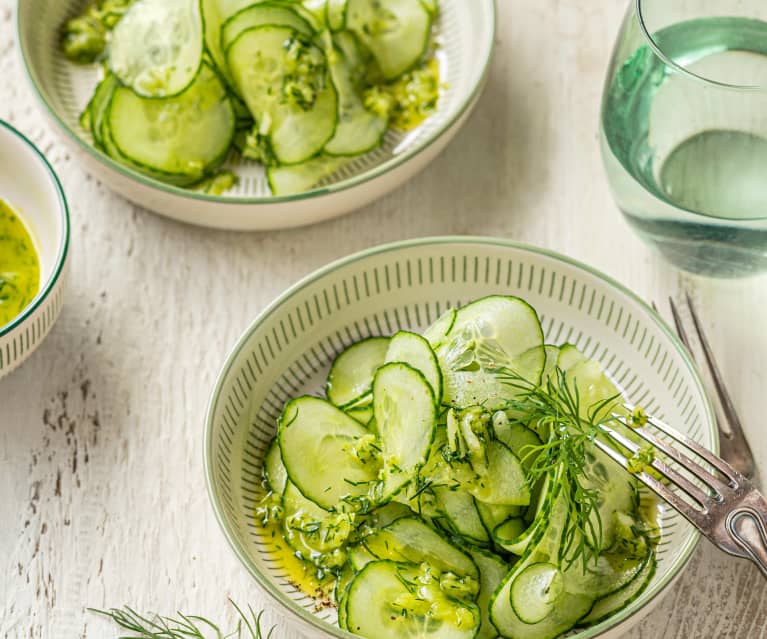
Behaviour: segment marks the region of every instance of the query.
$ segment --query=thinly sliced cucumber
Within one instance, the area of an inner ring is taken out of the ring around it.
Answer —
[[[368,563],[355,578],[350,587],[347,602],[347,628],[351,632],[369,639],[474,639],[480,624],[480,612],[474,604],[453,599],[442,593],[436,575],[424,584],[423,571],[417,566],[386,561]]]
[[[267,167],[267,177],[273,196],[287,196],[305,192],[316,187],[324,180],[328,178],[338,171],[351,161],[349,158],[320,155],[305,162],[293,165]]]
[[[509,374],[517,375],[531,383],[537,384],[544,366],[543,335],[535,309],[521,299],[513,297],[493,296],[475,302],[458,310],[454,324],[445,342],[436,350],[444,376],[444,401],[458,407],[480,405],[489,410],[501,408],[508,399],[515,397],[519,391],[506,380]]]
[[[622,588],[632,581],[641,570],[647,561],[647,557],[632,557],[615,554],[603,554],[595,559],[590,560],[585,573],[581,564],[575,564],[565,572],[566,588],[570,593],[587,595],[595,599],[602,598]]]
[[[493,529],[492,534],[494,541],[500,546],[505,548],[514,544],[519,540],[528,528],[529,524],[521,517],[511,517],[500,523]]]
[[[270,445],[265,457],[264,468],[265,478],[270,490],[277,495],[283,495],[288,481],[287,471],[282,461],[281,453],[277,439],[275,438]]]
[[[360,544],[349,549],[348,554],[349,562],[354,571],[357,572],[361,571],[367,564],[378,560],[375,556],[367,550],[364,546]]]
[[[326,56],[329,62],[329,68],[333,83],[338,94],[338,122],[334,135],[325,146],[324,153],[334,156],[353,156],[365,153],[379,146],[388,127],[388,119],[377,115],[365,107],[355,72],[353,61],[347,60],[343,52],[335,46],[329,32],[325,32],[321,38]]]
[[[369,424],[372,419],[374,414],[372,406],[362,406],[362,407],[347,409],[345,412],[359,422],[364,425]]]
[[[427,49],[431,32],[432,16],[419,0],[388,0],[384,4],[378,0],[347,0],[346,25],[375,56],[384,79],[393,80],[409,70],[419,62]]]
[[[656,568],[656,560],[652,557],[648,557],[642,568],[629,583],[622,588],[601,599],[597,600],[589,613],[581,619],[578,625],[583,626],[594,625],[610,617],[630,604],[643,592],[654,576]]]
[[[559,491],[558,476],[554,471],[550,471],[541,483],[535,506],[531,508],[534,512],[529,519],[523,522],[528,524],[526,528],[523,523],[514,523],[505,528],[498,527],[492,532],[495,542],[508,552],[520,556],[526,553],[530,546],[534,544],[548,525],[553,507],[557,502],[557,496]],[[524,531],[518,537],[513,537],[520,528]]]
[[[374,413],[381,444],[383,464],[383,478],[382,499],[391,497],[412,480],[418,470],[426,461],[434,436],[437,419],[434,392],[423,374],[406,364],[390,362],[377,370],[373,383]]]
[[[281,416],[278,434],[280,449],[289,478],[307,498],[326,510],[354,510],[358,503],[368,507],[378,475],[379,465],[374,458],[368,458],[362,452],[365,440],[370,436],[365,427],[326,401],[313,397],[301,397],[288,403]]]
[[[221,50],[226,51],[239,35],[245,31],[256,27],[272,25],[285,27],[293,29],[302,35],[311,38],[314,32],[310,24],[303,18],[289,5],[279,4],[272,2],[261,2],[247,7],[227,19],[222,26],[220,35],[221,41]]]
[[[550,345],[544,345],[545,359],[545,364],[544,369],[541,375],[541,384],[545,384],[551,377],[554,373],[558,365],[559,355],[560,350],[558,346]]]
[[[457,314],[456,309],[452,308],[447,311],[425,330],[423,335],[434,349],[438,348],[443,343],[450,332],[456,320]]]
[[[259,127],[259,133],[269,139],[271,150],[281,164],[298,164],[318,154],[335,133],[337,122],[337,94],[329,75],[324,54],[296,31],[285,27],[263,26],[243,31],[227,49],[226,58],[234,83],[250,110]],[[292,75],[290,69],[297,69]]]
[[[119,87],[114,90],[106,119],[111,137],[120,154],[151,171],[173,174],[200,180],[221,162],[228,151],[235,131],[235,120],[232,106],[225,89],[217,74],[206,64],[202,68],[193,84],[177,97],[161,99],[142,98],[126,87]]]
[[[337,31],[344,29],[346,20],[346,16],[347,0],[327,0],[326,5],[326,20],[330,30]]]
[[[425,562],[442,572],[451,572],[457,575],[478,578],[478,569],[470,557],[447,541],[418,517],[404,517],[396,521],[363,540],[364,545],[372,554],[381,559],[420,564]]]
[[[531,498],[530,491],[525,473],[519,460],[507,446],[498,440],[494,440],[487,443],[486,448],[486,470],[480,474],[479,479],[469,486],[469,490],[474,497],[483,502],[489,504],[516,506],[529,505]]]
[[[346,407],[359,402],[360,398],[371,392],[375,373],[385,362],[390,341],[389,337],[372,337],[353,344],[336,357],[329,372],[326,384],[326,393],[329,400],[338,407]]]
[[[421,0],[422,3],[427,10],[433,15],[438,13],[439,9],[438,0]]]
[[[509,565],[495,554],[479,549],[472,548],[468,550],[480,573],[480,589],[477,601],[481,616],[482,622],[476,639],[494,639],[498,636],[498,632],[493,625],[489,613],[489,607],[493,594],[509,571]]]
[[[406,505],[393,501],[379,507],[369,515],[369,523],[372,528],[380,529],[388,526],[397,520],[406,517],[414,517],[413,511]]]
[[[511,587],[510,598],[511,604],[518,617],[527,624],[537,624],[549,616],[564,594],[564,576],[557,566],[549,563],[542,562],[531,564],[526,567],[514,580]]]
[[[392,336],[386,355],[386,363],[399,362],[407,364],[421,372],[429,383],[439,404],[442,396],[442,374],[436,357],[427,340],[418,334],[406,331],[401,331]]]
[[[473,499],[469,493],[463,490],[451,490],[445,487],[434,489],[440,509],[443,513],[449,527],[449,532],[456,534],[477,545],[487,545],[490,541],[487,531],[483,525],[478,513]]]
[[[475,504],[481,520],[488,533],[492,534],[493,530],[508,519],[520,517],[524,511],[523,507],[502,505],[487,504],[475,499]]]
[[[346,629],[346,604],[350,585],[356,575],[356,570],[355,572],[348,561],[343,568],[340,575],[337,580],[334,590],[334,598],[336,602],[338,611],[338,624],[341,629]]]
[[[104,120],[107,116],[113,92],[119,85],[119,81],[112,73],[108,73],[105,77],[98,85],[93,96],[86,109],[90,114],[89,121],[91,133],[94,139],[96,146],[103,149],[105,145],[102,133]]]
[[[532,430],[519,423],[511,423],[507,422],[495,427],[495,431],[497,438],[511,449],[520,460],[526,472],[530,471],[540,451],[541,441],[537,434]]]
[[[193,82],[201,66],[204,46],[203,22],[201,8],[199,0],[136,0],[114,28],[109,49],[109,66],[113,73],[140,96],[150,98],[160,98],[178,95],[186,90]]]

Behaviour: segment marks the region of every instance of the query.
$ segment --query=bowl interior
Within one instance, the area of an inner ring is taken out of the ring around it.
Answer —
[[[328,267],[297,285],[265,311],[236,346],[222,373],[211,403],[206,430],[206,465],[211,496],[220,521],[234,550],[263,587],[295,613],[294,620],[337,637],[350,636],[334,627],[335,609],[321,609],[289,583],[282,568],[267,552],[266,540],[254,522],[254,508],[262,493],[259,480],[264,452],[275,431],[277,417],[287,400],[302,393],[319,394],[330,363],[338,352],[354,341],[370,335],[388,335],[401,328],[423,330],[445,310],[494,293],[518,295],[531,303],[539,312],[548,342],[573,343],[600,362],[631,399],[711,449],[718,447],[711,411],[698,375],[678,343],[658,317],[628,291],[583,266],[539,250],[488,239],[448,238],[415,241],[374,249]],[[591,637],[631,615],[656,595],[680,570],[693,548],[698,535],[674,511],[663,511],[665,538],[659,549],[658,569],[649,589],[616,618],[576,636]]]
[[[40,295],[44,294],[52,279],[56,276],[65,254],[68,232],[66,206],[58,179],[45,159],[28,139],[0,120],[0,197],[14,209],[29,227],[37,246],[40,259]]]
[[[479,91],[491,56],[495,25],[494,0],[440,0],[441,12],[436,25],[439,44],[438,52],[444,88],[437,112],[417,129],[406,134],[389,131],[382,147],[355,160],[324,181],[320,190],[324,192],[332,185],[341,188],[353,178],[385,170],[398,160],[413,156],[451,126],[467,108]],[[92,136],[80,127],[77,119],[91,97],[102,72],[98,66],[85,67],[68,62],[60,52],[61,25],[69,18],[79,13],[88,0],[63,0],[53,3],[42,0],[26,0],[18,4],[18,31],[22,55],[32,83],[47,110],[70,137],[84,149],[112,167],[141,181],[189,196],[189,192],[162,184],[115,163],[108,156],[92,148]],[[226,162],[240,177],[239,185],[222,196],[226,200],[246,200],[250,202],[272,198],[262,165],[232,155]]]

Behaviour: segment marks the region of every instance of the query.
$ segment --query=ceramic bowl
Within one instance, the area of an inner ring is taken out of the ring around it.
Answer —
[[[22,133],[0,119],[0,197],[13,208],[30,228],[40,259],[40,291],[23,312],[9,324],[0,327],[0,378],[8,374],[28,358],[47,336],[58,316],[62,306],[64,281],[67,264],[70,231],[68,210],[64,192],[54,171],[43,155]]]
[[[21,55],[34,91],[52,126],[78,154],[88,171],[125,197],[157,213],[192,224],[225,229],[264,230],[302,226],[342,215],[380,198],[419,172],[442,151],[464,123],[476,104],[485,82],[493,50],[496,18],[494,0],[440,0],[441,12],[437,26],[442,74],[445,88],[437,110],[421,127],[407,134],[388,133],[382,148],[359,158],[312,191],[295,196],[272,197],[263,170],[257,163],[231,159],[229,165],[241,178],[238,186],[223,196],[210,196],[173,187],[151,179],[116,162],[92,146],[92,137],[79,126],[78,118],[88,101],[99,78],[99,69],[82,67],[67,62],[60,51],[61,24],[81,10],[88,0],[63,0],[53,3],[43,0],[26,0],[17,4],[17,28]]]
[[[284,609],[285,616],[309,637],[352,637],[336,626],[336,610],[320,607],[290,584],[280,562],[268,554],[266,534],[254,523],[254,507],[263,494],[259,479],[266,446],[274,435],[278,414],[289,399],[302,393],[319,394],[331,361],[345,346],[368,335],[388,335],[400,329],[422,330],[448,309],[491,294],[508,294],[523,297],[539,311],[547,343],[572,343],[601,363],[634,403],[640,404],[713,451],[719,449],[712,411],[696,369],[674,334],[655,312],[622,285],[580,263],[544,250],[493,239],[460,237],[417,240],[375,248],[331,264],[293,286],[257,318],[228,356],[212,396],[205,428],[205,464],[210,496],[219,521],[235,553],[265,591]],[[658,569],[647,590],[626,608],[599,625],[573,634],[574,638],[618,637],[647,614],[685,566],[698,540],[698,534],[674,511],[663,510],[664,539],[658,550]]]

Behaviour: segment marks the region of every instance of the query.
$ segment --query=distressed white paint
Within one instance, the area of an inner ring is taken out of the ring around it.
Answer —
[[[202,419],[213,380],[228,348],[260,309],[293,281],[328,261],[381,242],[435,234],[486,234],[513,238],[561,251],[610,273],[647,298],[661,301],[686,286],[694,293],[760,461],[767,458],[767,440],[761,412],[767,350],[767,279],[717,283],[680,277],[640,243],[617,214],[604,180],[597,140],[597,121],[602,79],[623,10],[621,1],[501,0],[498,50],[486,95],[466,129],[429,169],[398,192],[353,216],[304,230],[256,235],[210,232],[159,219],[115,196],[82,171],[40,121],[13,46],[12,0],[0,0],[0,115],[29,135],[53,161],[71,201],[73,222],[72,270],[65,309],[50,337],[30,361],[0,385],[0,637],[65,639],[117,636],[110,626],[84,611],[85,606],[131,606],[168,613],[178,609],[231,621],[225,598],[260,607],[266,600],[227,548],[208,503],[202,471]],[[767,586],[755,570],[702,545],[686,574],[649,620],[627,636],[631,639],[700,638],[756,639],[766,637]],[[268,621],[280,624],[279,614],[272,609]]]

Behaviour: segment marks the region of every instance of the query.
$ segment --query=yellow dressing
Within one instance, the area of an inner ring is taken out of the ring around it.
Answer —
[[[17,214],[0,198],[0,328],[12,322],[28,305],[38,293],[40,284],[40,270],[39,259],[30,232]]]

